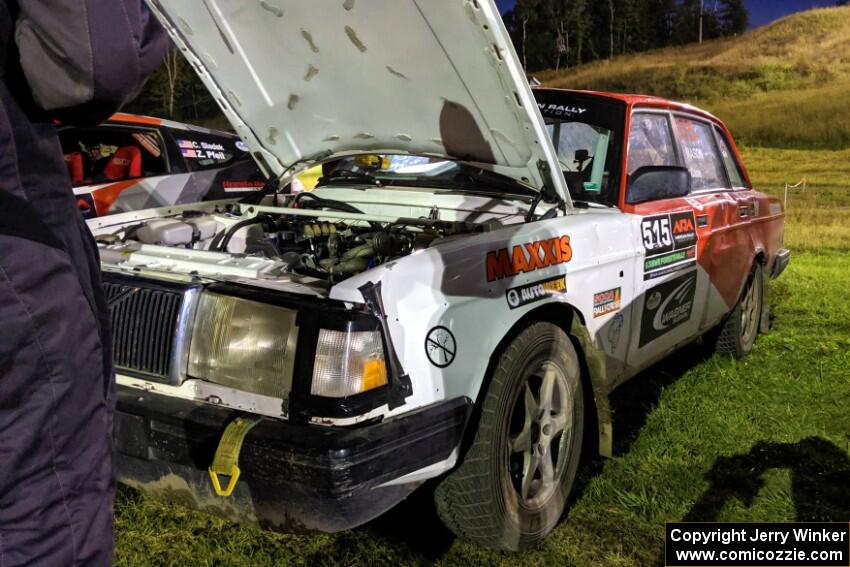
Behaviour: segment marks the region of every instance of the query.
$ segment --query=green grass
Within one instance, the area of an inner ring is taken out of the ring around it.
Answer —
[[[425,494],[418,495],[367,527],[336,535],[274,534],[249,526],[235,526],[219,519],[144,497],[129,489],[120,489],[116,505],[116,565],[234,566],[311,565],[405,565],[428,564],[627,566],[656,564],[662,551],[664,522],[686,518],[725,521],[792,521],[799,517],[850,521],[850,324],[850,159],[850,152],[806,152],[787,150],[747,149],[745,155],[757,187],[779,194],[786,183],[807,176],[813,193],[791,195],[786,242],[796,254],[786,274],[771,287],[774,326],[745,361],[702,357],[697,346],[677,355],[630,382],[615,393],[615,458],[607,460],[591,459],[582,467],[576,495],[566,517],[541,548],[522,554],[494,553],[453,538],[436,521]]]
[[[546,71],[536,75],[546,86],[656,95],[692,103],[710,110],[726,121],[740,142],[768,147],[841,149],[850,147],[850,115],[846,111],[846,94],[850,88],[850,12],[850,7],[815,10],[794,15],[735,38],[626,56],[559,71]]]

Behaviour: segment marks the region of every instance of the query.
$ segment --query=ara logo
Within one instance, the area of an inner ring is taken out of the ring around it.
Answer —
[[[544,268],[570,262],[572,258],[572,250],[569,236],[563,236],[550,239],[536,241],[488,252],[486,259],[486,275],[488,283],[525,273],[529,273]]]
[[[673,228],[674,235],[687,233],[689,234],[693,233],[695,229],[692,218],[679,218]]]
[[[661,284],[648,293],[643,310],[639,347],[641,347],[662,336],[690,320],[693,310],[697,281],[697,271],[692,271],[688,273]]]

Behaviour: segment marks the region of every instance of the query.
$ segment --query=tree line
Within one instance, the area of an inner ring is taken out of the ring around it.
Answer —
[[[517,0],[513,9],[504,14],[504,20],[525,69],[530,72],[546,69],[559,69],[625,54],[690,43],[707,40],[741,34],[749,28],[749,14],[743,0]],[[172,47],[161,66],[149,79],[141,95],[125,110],[188,122],[222,121],[217,105],[189,64],[176,48]],[[836,0],[838,6],[850,6],[850,0]]]
[[[568,67],[625,54],[700,41],[700,32],[703,40],[739,35],[749,27],[749,14],[743,0],[517,0],[515,7],[503,16],[520,58],[527,71]]]

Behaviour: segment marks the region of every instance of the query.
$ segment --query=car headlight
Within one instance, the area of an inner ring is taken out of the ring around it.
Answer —
[[[288,394],[291,387],[297,337],[296,312],[285,308],[230,296],[207,292],[201,295],[189,352],[188,374],[193,377],[240,390],[280,398]]]
[[[316,396],[342,398],[373,390],[387,384],[388,378],[382,338],[379,330],[359,331],[350,330],[342,331],[322,329],[319,332],[312,379],[311,393]]]

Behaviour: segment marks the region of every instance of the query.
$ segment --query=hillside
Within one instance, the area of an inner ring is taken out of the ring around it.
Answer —
[[[793,15],[735,38],[676,48],[671,48],[627,56],[556,72],[550,70],[536,75],[546,86],[652,94],[693,103],[709,109],[728,122],[739,141],[748,145],[793,148],[843,149],[850,146],[850,7],[813,10]]]

